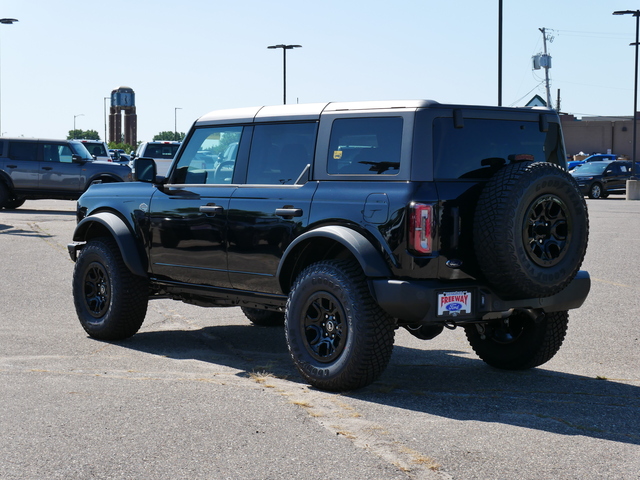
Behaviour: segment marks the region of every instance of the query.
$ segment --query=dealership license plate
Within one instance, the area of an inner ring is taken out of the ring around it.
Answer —
[[[472,294],[468,291],[453,291],[449,292],[443,292],[438,294],[438,316],[454,316],[470,314],[472,313]]]

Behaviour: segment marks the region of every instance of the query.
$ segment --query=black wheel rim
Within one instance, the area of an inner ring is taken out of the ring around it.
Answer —
[[[96,318],[102,317],[107,311],[109,307],[111,298],[111,292],[108,274],[103,265],[94,261],[88,266],[84,280],[84,294],[85,304],[89,313]]]
[[[536,199],[530,206],[524,218],[523,233],[523,240],[528,256],[538,265],[544,267],[552,267],[560,263],[566,254],[571,237],[571,225],[566,205],[560,198],[554,195],[545,195]]]
[[[323,363],[329,363],[338,358],[344,350],[348,332],[345,312],[341,304],[336,297],[327,292],[317,292],[308,299],[304,308],[303,330],[305,346],[309,354],[316,360]]]

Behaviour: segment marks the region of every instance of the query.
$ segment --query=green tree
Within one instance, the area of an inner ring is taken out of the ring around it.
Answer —
[[[94,130],[85,130],[77,129],[75,130],[70,130],[67,137],[68,140],[75,139],[100,140],[100,136],[98,132]]]
[[[183,141],[186,135],[184,132],[163,131],[153,137],[153,141]]]

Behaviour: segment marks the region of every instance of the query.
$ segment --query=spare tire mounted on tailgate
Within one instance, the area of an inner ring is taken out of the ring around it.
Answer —
[[[485,186],[479,200],[474,221],[474,243],[479,264],[488,282],[502,295],[510,298],[551,296],[565,288],[576,275],[582,263],[588,240],[588,220],[586,204],[571,175],[559,166],[546,162],[524,162],[509,164],[496,173]]]

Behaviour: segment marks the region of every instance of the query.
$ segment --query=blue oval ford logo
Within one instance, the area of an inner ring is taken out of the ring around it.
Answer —
[[[463,306],[461,303],[451,303],[446,306],[446,310],[450,311],[451,312],[456,312],[461,310]]]

